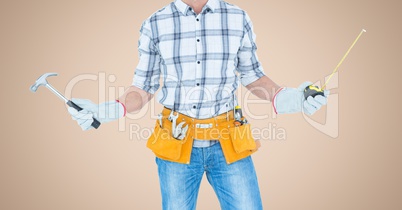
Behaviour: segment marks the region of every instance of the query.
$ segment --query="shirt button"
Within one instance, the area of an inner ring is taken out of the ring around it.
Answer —
[[[200,42],[200,39],[197,39],[197,42]]]
[[[194,104],[193,108],[195,109],[196,107]]]
[[[192,11],[192,8],[190,6],[189,11]]]
[[[201,84],[199,83],[195,84],[198,86]]]
[[[200,61],[197,61],[197,64],[200,64]]]
[[[199,18],[197,18],[196,21],[199,21]]]

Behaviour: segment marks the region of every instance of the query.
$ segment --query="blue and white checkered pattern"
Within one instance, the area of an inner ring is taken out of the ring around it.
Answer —
[[[202,119],[213,117],[233,108],[233,96],[238,86],[239,80],[245,87],[265,74],[256,55],[255,37],[250,19],[246,12],[235,6],[219,0],[210,0],[198,15],[187,5],[180,0],[176,0],[155,13],[145,20],[141,28],[141,35],[139,41],[139,49],[140,57],[133,81],[133,85],[153,94],[160,88],[160,75],[163,79],[162,87],[157,97],[158,101],[166,107],[195,118]]]

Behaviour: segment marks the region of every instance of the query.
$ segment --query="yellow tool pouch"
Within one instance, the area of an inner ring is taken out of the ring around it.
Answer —
[[[248,156],[257,151],[258,148],[254,139],[251,132],[250,124],[244,124],[240,126],[235,126],[232,122],[227,129],[222,129],[221,136],[219,140],[226,160],[228,164],[235,162]]]
[[[247,151],[251,151],[255,149],[256,148],[256,144],[254,139],[251,133],[250,124],[245,124],[243,125],[229,128],[230,137],[232,141],[233,147],[236,153],[241,153]]]
[[[163,119],[163,128],[161,128],[158,121],[157,121],[153,132],[149,138],[147,142],[147,147],[153,151],[157,157],[166,160],[182,163],[189,163],[193,141],[192,137],[191,130],[189,129],[186,136],[183,140],[179,140],[175,139],[172,135],[172,126],[170,121],[166,119]]]
[[[210,140],[219,140],[223,153],[228,164],[235,162],[248,156],[255,152],[258,148],[251,132],[250,124],[244,124],[239,126],[235,126],[232,112],[227,117],[226,113],[209,119],[195,119],[179,113],[177,123],[185,121],[188,128],[186,135],[183,140],[178,140],[172,136],[172,123],[167,119],[171,110],[166,108],[162,112],[162,128],[157,120],[154,130],[147,142],[147,147],[153,151],[157,157],[166,160],[180,163],[189,164],[191,155],[192,147],[194,139],[207,141]]]

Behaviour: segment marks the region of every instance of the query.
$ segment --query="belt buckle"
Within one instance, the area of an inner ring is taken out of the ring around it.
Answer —
[[[214,127],[213,126],[213,124],[211,123],[206,124],[198,123],[194,126],[196,126],[196,128],[200,128],[205,129]]]

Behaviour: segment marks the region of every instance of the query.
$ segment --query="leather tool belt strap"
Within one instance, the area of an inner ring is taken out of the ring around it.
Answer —
[[[227,163],[229,164],[249,156],[258,149],[257,145],[251,133],[250,124],[244,124],[240,126],[235,126],[234,121],[233,111],[229,111],[215,117],[206,119],[196,119],[180,113],[174,113],[178,114],[177,123],[185,122],[184,125],[188,125],[188,129],[184,138],[180,140],[173,137],[172,132],[172,123],[168,120],[171,110],[165,107],[162,111],[162,127],[159,120],[156,121],[155,129],[147,141],[147,147],[151,149],[155,154],[158,157],[162,159],[180,163],[189,164],[191,155],[192,147],[194,139],[201,140],[219,140],[223,152]]]

